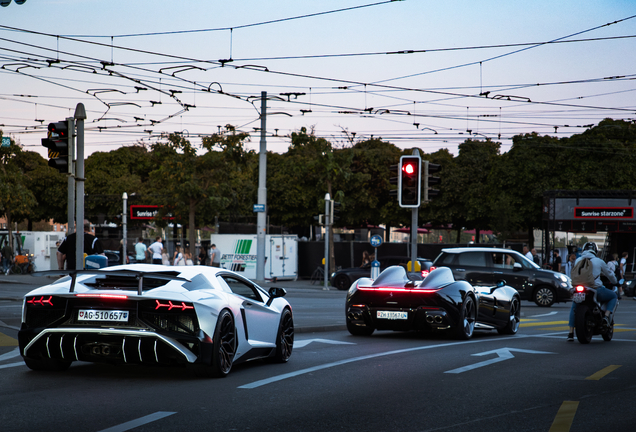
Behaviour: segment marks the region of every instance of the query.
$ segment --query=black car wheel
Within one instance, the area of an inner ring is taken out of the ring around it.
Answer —
[[[334,286],[339,290],[348,290],[351,285],[351,281],[349,279],[346,275],[338,275],[334,280]]]
[[[458,338],[464,340],[470,339],[472,336],[474,331],[476,318],[476,310],[475,303],[472,297],[468,296],[464,300],[462,305],[460,319],[456,330]]]
[[[373,333],[375,329],[372,327],[366,325],[362,326],[359,326],[352,323],[347,319],[346,323],[347,329],[351,335],[358,336],[368,336],[372,334]]]
[[[232,367],[234,357],[237,345],[234,321],[231,313],[227,310],[223,310],[220,314],[217,323],[213,339],[213,351],[210,365],[204,364],[199,364],[193,365],[194,373],[198,376],[211,378],[216,377],[224,377],[228,375]]]
[[[576,334],[578,341],[582,344],[586,344],[590,343],[592,338],[595,324],[594,323],[594,318],[592,312],[588,306],[583,304],[578,304],[576,308],[575,321]]]
[[[553,305],[555,301],[555,294],[553,289],[548,287],[540,287],[534,292],[533,299],[536,304],[541,307],[549,307]]]
[[[276,343],[276,352],[273,359],[275,362],[284,363],[288,361],[292,353],[294,338],[294,326],[292,312],[288,309],[284,309],[280,322],[278,332]]]
[[[505,327],[498,329],[499,334],[505,334],[512,335],[516,334],[519,328],[520,322],[520,302],[518,298],[515,297],[511,300],[509,314],[509,318],[508,322]]]
[[[68,369],[71,364],[71,361],[66,361],[54,359],[49,359],[47,358],[38,360],[24,357],[23,359],[27,367],[35,371],[64,371]]]

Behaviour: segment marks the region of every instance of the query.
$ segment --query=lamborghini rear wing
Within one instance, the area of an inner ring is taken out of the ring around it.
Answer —
[[[143,281],[145,277],[149,279],[174,280],[185,282],[191,282],[191,280],[174,275],[178,272],[160,272],[148,271],[118,270],[112,271],[95,269],[93,270],[59,270],[45,271],[32,273],[32,276],[44,276],[67,275],[71,277],[70,293],[74,292],[77,275],[88,275],[117,276],[137,279],[137,293],[141,296],[143,292]]]

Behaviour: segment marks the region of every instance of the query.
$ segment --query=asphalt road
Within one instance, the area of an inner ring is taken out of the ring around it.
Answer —
[[[270,364],[258,361],[236,366],[226,379],[197,379],[186,369],[152,368],[77,363],[64,373],[36,373],[23,366],[11,342],[19,319],[20,303],[9,297],[30,287],[0,282],[0,326],[0,380],[0,423],[2,431],[44,430],[91,431],[181,431],[185,430],[294,431],[404,431],[633,431],[636,417],[633,407],[636,394],[636,377],[632,365],[636,358],[636,302],[629,297],[622,301],[617,312],[614,340],[605,343],[598,335],[589,346],[565,341],[569,304],[558,304],[546,309],[522,301],[522,325],[518,335],[502,337],[492,332],[478,332],[471,341],[458,341],[446,335],[422,336],[414,333],[378,332],[369,337],[353,337],[343,330],[345,293],[303,283],[284,282],[294,311],[297,332],[293,354],[288,364]]]

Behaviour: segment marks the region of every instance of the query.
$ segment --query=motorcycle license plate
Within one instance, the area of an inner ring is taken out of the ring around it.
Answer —
[[[573,296],[573,301],[576,303],[581,303],[584,301],[586,296],[584,292],[575,292]]]

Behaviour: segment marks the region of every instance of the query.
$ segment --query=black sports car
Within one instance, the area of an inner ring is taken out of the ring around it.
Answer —
[[[470,339],[475,329],[497,330],[501,334],[517,334],[520,322],[520,298],[518,292],[509,286],[503,280],[490,287],[481,286],[475,287],[463,280],[456,281],[451,270],[445,266],[434,270],[422,281],[410,280],[404,268],[394,265],[382,272],[375,281],[368,278],[360,278],[349,290],[346,301],[346,322],[348,331],[354,335],[370,335],[376,330],[389,330],[406,331],[410,330],[427,331],[453,330],[459,339]]]
[[[348,290],[353,283],[358,279],[364,277],[368,278],[371,274],[371,263],[368,263],[361,267],[357,267],[340,269],[333,273],[330,279],[331,285],[335,287],[339,290]],[[380,258],[380,271],[381,271],[391,266],[398,265],[406,269],[410,258],[406,256],[384,256]],[[431,260],[420,258],[416,258],[420,265],[422,277],[425,277],[428,273],[430,268],[433,264]]]

